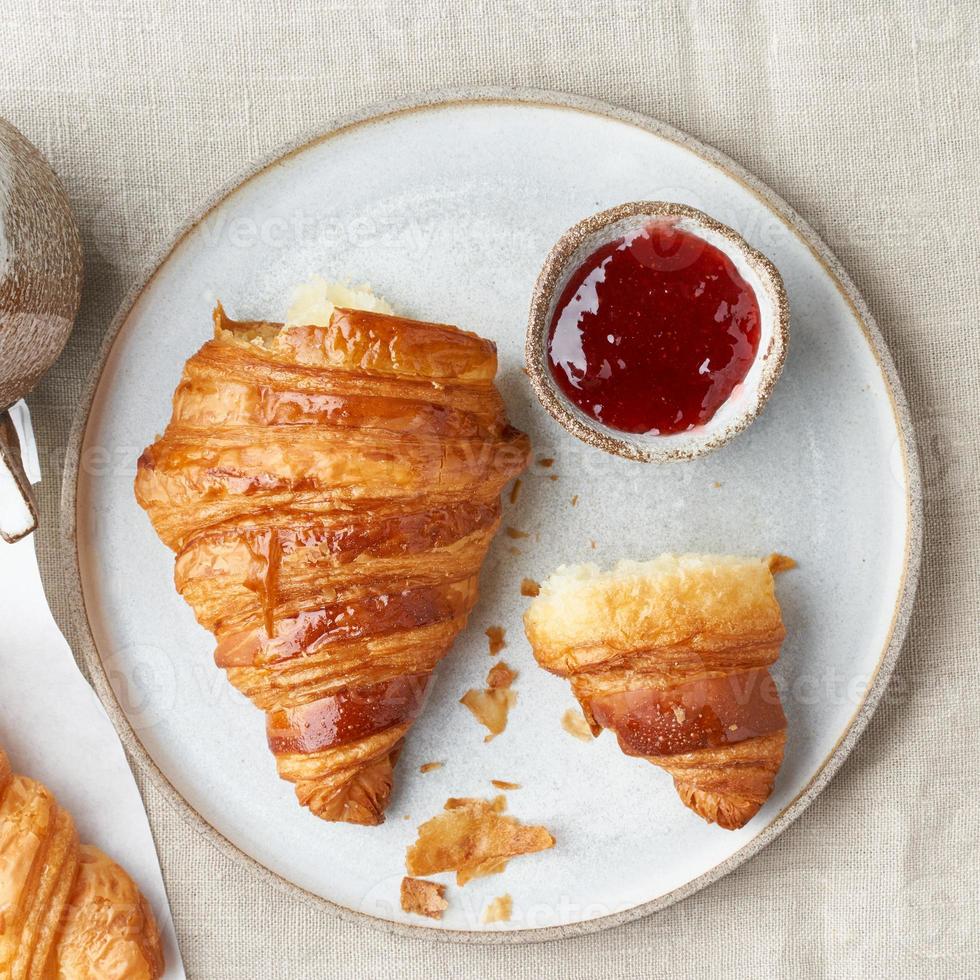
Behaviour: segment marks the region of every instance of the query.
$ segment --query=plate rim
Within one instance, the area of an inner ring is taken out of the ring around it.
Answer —
[[[904,644],[918,584],[922,550],[922,487],[916,442],[906,397],[887,345],[867,305],[835,255],[816,233],[784,200],[726,154],[653,117],[600,100],[556,91],[525,87],[483,86],[446,88],[375,104],[341,115],[272,151],[237,174],[197,206],[144,268],[112,318],[76,409],[65,454],[60,513],[60,561],[67,585],[69,638],[130,757],[191,828],[236,862],[297,900],[351,922],[366,924],[387,933],[429,940],[484,945],[550,941],[590,934],[638,920],[678,902],[717,881],[755,855],[793,823],[828,784],[852,750],[878,706]],[[570,110],[627,124],[685,148],[740,183],[782,220],[826,271],[859,324],[884,380],[900,441],[906,486],[906,539],[902,578],[886,641],[863,698],[838,739],[808,783],[758,835],[719,864],[665,895],[617,912],[576,923],[506,931],[445,929],[396,922],[343,906],[291,882],[239,848],[199,814],[177,790],[144,747],[119,702],[105,670],[86,609],[77,544],[77,501],[82,449],[93,402],[113,346],[136,303],[182,241],[217,208],[242,187],[283,161],[356,127],[378,123],[397,116],[457,105],[517,104]]]

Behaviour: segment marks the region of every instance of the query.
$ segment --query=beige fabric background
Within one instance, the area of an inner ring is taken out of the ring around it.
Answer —
[[[155,790],[141,780],[190,977],[198,978],[419,978],[443,975],[514,978],[974,976],[980,974],[980,857],[978,655],[980,482],[977,224],[980,216],[980,17],[974,1],[870,2],[839,5],[695,0],[679,4],[582,0],[479,0],[471,3],[343,0],[258,3],[88,0],[0,0],[0,110],[49,156],[68,188],[87,251],[87,285],[77,329],[65,355],[31,399],[45,470],[40,554],[50,600],[64,623],[63,587],[55,559],[60,469],[71,416],[109,319],[145,263],[196,204],[253,160],[339,113],[422,90],[465,84],[537,86],[602,98],[660,118],[731,154],[795,207],[840,257],[879,320],[908,393],[918,433],[926,487],[926,561],[911,634],[889,693],[856,751],[826,792],[786,834],[738,872],[682,904],[632,926],[562,943],[511,948],[460,948],[391,937],[327,917],[260,883],[190,831]]]

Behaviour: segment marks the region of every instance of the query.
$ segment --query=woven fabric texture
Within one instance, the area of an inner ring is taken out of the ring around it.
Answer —
[[[644,921],[592,936],[541,945],[471,948],[399,938],[341,921],[281,895],[196,836],[151,785],[141,779],[189,975],[196,978],[524,978],[976,976],[980,973],[980,859],[978,651],[980,512],[980,347],[976,326],[980,276],[975,239],[980,207],[980,8],[971,0],[839,4],[545,0],[297,0],[266,3],[86,0],[4,0],[0,7],[0,110],[45,153],[64,182],[81,227],[86,254],[86,283],[80,318],[67,350],[30,399],[44,470],[38,545],[48,596],[61,623],[68,616],[57,556],[60,473],[72,416],[112,315],[151,257],[194,206],[256,159],[343,113],[413,93],[466,84],[530,86],[596,97],[655,116],[721,149],[761,178],[813,225],[850,272],[881,326],[908,394],[918,435],[925,485],[925,558],[910,636],[884,702],[846,766],[803,817],[758,857],[700,894]]]

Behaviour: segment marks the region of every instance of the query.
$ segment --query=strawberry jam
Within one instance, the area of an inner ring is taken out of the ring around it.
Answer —
[[[611,428],[629,433],[668,434],[689,430],[708,422],[744,379],[759,349],[760,313],[756,295],[727,255],[701,238],[677,227],[675,221],[659,219],[598,249],[578,267],[561,294],[549,329],[548,356],[550,370],[560,388],[582,411]]]

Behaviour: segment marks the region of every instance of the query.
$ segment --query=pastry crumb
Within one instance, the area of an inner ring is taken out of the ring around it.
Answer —
[[[588,722],[580,710],[569,708],[562,717],[562,726],[569,734],[583,741],[589,741],[593,740],[594,736]]]
[[[511,554],[515,556],[520,556],[522,553],[520,549],[514,546],[509,546],[508,551]]]
[[[548,477],[549,480],[554,482],[558,480],[559,478],[558,474],[550,474]]]
[[[594,551],[597,547],[597,543],[593,538],[592,540],[590,540],[591,547]]]
[[[523,578],[521,585],[521,595],[528,597],[537,597],[540,593],[540,585],[536,580],[529,578]]]
[[[522,484],[521,478],[517,478],[511,488],[509,495],[509,500],[512,505],[516,504]]]
[[[494,656],[497,654],[506,646],[505,637],[505,630],[500,626],[490,626],[485,631],[488,641],[489,655]]]
[[[521,788],[520,784],[508,781],[497,779],[491,779],[490,782],[495,788],[503,790],[516,790]]]
[[[443,911],[448,908],[448,903],[444,898],[446,886],[439,883],[417,878],[403,877],[401,884],[401,906],[403,911],[441,920]]]
[[[767,559],[770,571],[774,575],[796,568],[798,563],[795,560],[788,556],[777,553],[772,553]]]
[[[504,731],[507,724],[509,711],[516,701],[517,694],[509,689],[518,674],[504,662],[500,661],[493,666],[487,674],[487,689],[470,688],[463,696],[460,701],[488,731],[483,741],[488,742]]]
[[[713,488],[718,489],[722,488],[722,483],[717,481],[716,481],[712,483]]]
[[[510,709],[516,701],[516,693],[505,688],[486,690],[473,688],[468,690],[459,701],[467,707],[477,720],[488,729],[489,734],[484,737],[485,743],[490,741],[505,730]]]
[[[487,684],[490,689],[494,689],[509,688],[518,675],[506,662],[500,661],[493,666],[488,673],[487,678]]]
[[[545,468],[549,468],[553,466],[555,462],[555,459],[551,457],[542,457],[537,461],[537,465]]]
[[[576,507],[578,503],[579,498],[578,495],[573,495],[571,499],[571,505],[572,507]]]
[[[417,841],[407,849],[406,870],[412,875],[425,875],[448,871],[455,871],[457,884],[462,886],[474,878],[502,872],[511,858],[552,848],[556,840],[544,826],[525,825],[514,817],[502,815],[507,806],[505,798],[500,795],[491,801],[472,798],[452,798],[446,801],[444,811],[419,826]]]
[[[443,767],[444,763],[440,761],[430,761],[419,766],[419,772],[424,774],[433,771],[437,770]]]
[[[505,527],[505,534],[511,539],[515,540],[528,538],[529,534],[511,526]]]
[[[499,922],[509,922],[511,918],[513,906],[512,898],[509,894],[505,894],[491,900],[482,913],[481,920],[484,924]]]

